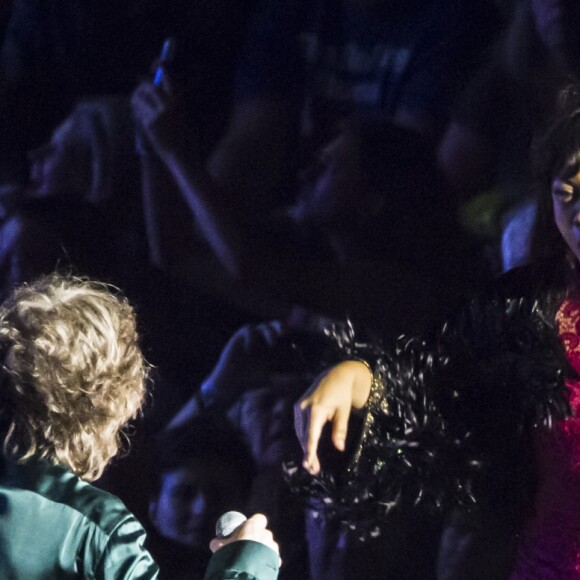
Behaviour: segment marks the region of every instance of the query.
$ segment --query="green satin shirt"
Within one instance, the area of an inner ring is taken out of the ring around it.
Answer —
[[[30,462],[23,465],[7,463],[0,479],[0,578],[14,580],[61,579],[77,578],[90,579],[152,579],[158,577],[158,568],[147,550],[143,546],[146,531],[119,499],[81,480],[69,470],[42,462]]]
[[[3,461],[0,456],[0,580],[54,580],[67,579],[141,580],[158,579],[159,570],[148,551],[144,548],[145,532],[141,525],[118,498],[83,481],[66,468],[33,461],[21,465]],[[220,549],[212,556],[206,575],[206,580],[275,580],[278,574],[279,558],[274,551],[261,544],[250,541],[239,541]]]

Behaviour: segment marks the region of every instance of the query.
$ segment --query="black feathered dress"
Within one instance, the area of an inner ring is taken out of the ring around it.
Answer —
[[[410,499],[419,507],[449,513],[452,526],[481,513],[480,523],[491,520],[506,537],[505,551],[513,544],[513,557],[489,552],[478,557],[510,561],[496,576],[500,578],[580,579],[580,419],[575,416],[580,407],[580,296],[569,272],[560,262],[541,269],[523,268],[503,276],[493,288],[468,301],[427,339],[401,337],[391,348],[358,342],[354,334],[344,333],[336,337],[344,356],[368,361],[374,373],[370,396],[363,412],[361,434],[347,469],[338,473],[323,473],[314,477],[293,465],[286,466],[288,481],[296,491],[313,499],[363,537],[378,535],[382,525],[388,525],[389,514]],[[440,578],[480,577],[455,554],[470,543],[466,535],[443,532],[448,544],[440,557]],[[466,545],[453,546],[453,537]],[[486,572],[482,577],[490,578],[497,573]]]

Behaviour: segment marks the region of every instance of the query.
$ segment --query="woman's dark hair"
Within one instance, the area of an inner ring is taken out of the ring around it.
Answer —
[[[555,117],[544,134],[536,139],[532,148],[532,161],[535,171],[538,195],[538,208],[531,249],[533,263],[538,263],[550,259],[564,259],[568,248],[556,226],[553,215],[552,196],[552,182],[556,176],[568,178],[576,174],[580,169],[580,85],[574,84],[561,91]]]

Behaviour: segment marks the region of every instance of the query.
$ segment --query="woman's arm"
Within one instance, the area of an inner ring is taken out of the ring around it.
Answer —
[[[344,451],[350,414],[352,409],[360,410],[366,405],[370,392],[372,380],[372,372],[367,364],[357,360],[349,360],[340,363],[325,372],[308,393],[296,404],[295,413],[298,435],[305,454],[303,465],[312,475],[320,472],[320,462],[317,454],[318,446],[324,425],[328,422],[332,422],[332,442],[339,451]]]
[[[241,250],[239,236],[227,211],[228,202],[227,197],[213,182],[205,170],[196,149],[194,141],[187,133],[189,129],[179,100],[166,72],[161,85],[157,86],[149,81],[142,82],[132,95],[132,106],[138,127],[173,179],[202,236],[227,272],[235,279],[239,276],[241,264]],[[153,186],[146,187],[146,219],[150,225],[159,217],[163,223],[164,206],[167,202],[164,187],[156,187],[153,181]],[[156,254],[161,255],[160,247],[164,244],[162,229],[175,230],[174,224],[157,223],[157,227],[149,227],[149,233],[154,232]],[[183,248],[176,247],[176,252],[182,252]],[[175,237],[170,233],[165,239]]]
[[[528,439],[529,429],[540,423],[546,424],[569,413],[565,396],[566,360],[555,328],[546,318],[536,301],[485,296],[470,301],[428,340],[403,337],[373,359],[373,380],[363,364],[351,361],[332,368],[296,408],[297,433],[305,451],[304,471],[288,463],[286,473],[293,490],[309,497],[364,533],[370,530],[402,501],[418,502],[435,509],[473,504],[485,498],[494,502],[497,494],[512,497],[514,490],[529,487],[534,481],[523,482],[520,474],[529,473],[530,448]],[[339,450],[351,409],[363,403],[363,424],[360,439],[346,469],[338,473],[320,467],[317,451],[322,428],[327,421],[333,421],[333,442]]]

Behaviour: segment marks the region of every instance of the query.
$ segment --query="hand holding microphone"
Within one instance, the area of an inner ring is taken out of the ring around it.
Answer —
[[[226,545],[232,542],[242,540],[250,540],[262,543],[279,554],[279,547],[275,540],[271,531],[267,529],[267,518],[262,514],[256,514],[250,517],[249,519],[239,512],[232,511],[224,514],[219,518],[216,524],[216,536],[210,543],[210,550],[214,552]]]
[[[243,523],[247,521],[247,517],[239,511],[229,511],[221,515],[216,524],[215,532],[218,539],[226,539],[230,537],[238,527],[240,527]]]

